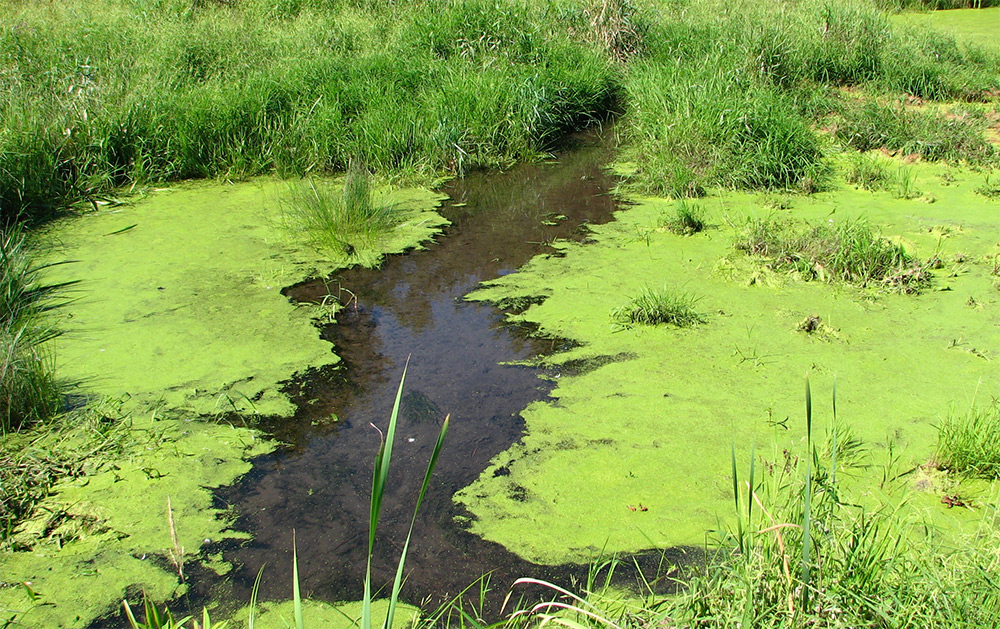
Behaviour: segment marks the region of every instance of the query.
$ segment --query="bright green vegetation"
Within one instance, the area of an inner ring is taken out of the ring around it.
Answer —
[[[285,219],[291,229],[305,232],[307,239],[321,249],[331,252],[335,257],[354,256],[358,250],[378,248],[379,241],[399,220],[394,206],[382,198],[376,198],[370,188],[369,174],[366,169],[354,161],[347,171],[342,187],[310,179],[290,185],[284,200]]]
[[[29,626],[84,626],[92,619],[117,608],[128,587],[139,583],[155,601],[182,595],[185,585],[158,560],[173,551],[166,507],[170,498],[178,539],[176,555],[198,561],[203,540],[228,537],[226,514],[212,507],[211,489],[230,483],[249,470],[248,458],[273,448],[250,429],[194,419],[201,416],[283,414],[293,410],[281,383],[310,368],[334,364],[338,359],[316,333],[313,309],[291,305],[279,288],[316,274],[325,274],[349,258],[334,259],[291,238],[281,223],[280,181],[262,180],[237,185],[187,185],[151,192],[147,198],[56,224],[39,237],[51,259],[77,261],[45,270],[48,283],[79,281],[69,293],[74,300],[54,317],[64,334],[55,342],[59,377],[80,383],[76,393],[124,400],[113,407],[83,412],[84,421],[70,416],[9,437],[3,447],[4,533],[3,575],[6,583],[31,582],[35,599],[21,588],[0,588],[0,609],[23,612],[17,617]],[[352,259],[373,263],[384,251],[402,251],[428,238],[444,220],[433,211],[440,197],[423,189],[396,191],[389,196],[401,221],[373,248],[359,249]]]
[[[984,132],[985,118],[983,112],[968,111],[945,114],[938,112],[907,109],[901,105],[887,106],[875,103],[846,107],[841,117],[835,119],[835,137],[847,145],[861,151],[883,148],[893,152],[917,155],[929,160],[945,160],[958,161],[963,159],[976,163],[991,163],[996,157],[998,148],[987,142]]]
[[[639,294],[624,305],[613,310],[611,314],[612,320],[618,324],[626,327],[634,324],[647,325],[668,324],[680,327],[686,327],[705,322],[706,318],[695,310],[696,298],[687,294],[674,292],[666,287],[657,290],[646,287],[640,290]]]
[[[995,53],[975,49],[961,50],[951,37],[928,31],[893,30],[887,18],[864,3],[847,2],[753,3],[681,5],[682,18],[668,14],[650,27],[645,54],[634,62],[623,80],[629,106],[625,114],[626,157],[639,168],[633,186],[642,192],[676,196],[699,196],[708,185],[744,188],[797,188],[808,192],[822,187],[831,173],[823,160],[826,145],[816,126],[830,127],[834,118],[851,135],[866,123],[890,125],[881,144],[871,136],[872,145],[895,151],[927,146],[918,152],[932,159],[994,159],[995,152],[982,148],[983,121],[953,122],[931,113],[903,113],[872,96],[904,93],[933,100],[965,99],[980,100],[997,86]],[[844,88],[855,90],[858,97],[844,95]]]
[[[858,455],[838,478],[851,502],[871,507],[880,501],[879,483],[887,464],[901,472],[933,462],[939,425],[952,407],[998,395],[1000,331],[994,324],[1000,301],[995,272],[998,239],[996,202],[976,193],[986,174],[937,164],[915,163],[913,184],[937,201],[897,199],[887,192],[869,192],[841,184],[829,192],[792,198],[790,210],[774,210],[771,195],[720,193],[701,200],[717,229],[696,238],[679,236],[662,227],[662,217],[677,201],[643,197],[617,214],[615,223],[595,227],[591,245],[558,244],[563,257],[537,258],[517,273],[500,278],[473,294],[473,299],[533,299],[534,304],[513,318],[540,327],[540,332],[581,344],[544,360],[559,376],[553,404],[535,403],[524,412],[527,436],[503,454],[458,499],[473,512],[472,530],[533,560],[555,562],[658,546],[701,543],[719,515],[730,511],[729,444],[735,440],[739,459],[748,460],[750,443],[804,457],[802,426],[787,418],[801,417],[801,375],[810,370],[814,388],[826,397],[837,374],[839,415],[850,420]],[[874,279],[864,288],[845,282],[805,282],[800,274],[772,270],[759,258],[733,250],[748,223],[775,219],[778,213],[800,224],[878,225],[883,242],[902,243],[915,261],[941,260],[925,288],[912,295]],[[607,313],[621,305],[622,297],[665,282],[696,287],[701,311],[711,314],[711,324],[682,330],[666,326],[640,326],[616,331],[608,324]],[[911,500],[918,516],[949,529],[980,512],[945,511],[937,494],[917,492]],[[804,333],[799,325],[811,315],[821,319],[824,333]],[[579,375],[559,372],[568,363],[576,372],[590,361],[595,368]],[[817,432],[831,425],[829,414],[817,413]],[[955,488],[978,500],[975,486]],[[501,465],[510,475],[493,475]]]
[[[994,0],[984,0],[980,5],[984,8],[974,11],[945,11],[929,13],[905,13],[893,16],[894,23],[910,28],[917,26],[924,28],[931,28],[954,36],[964,43],[1000,51],[1000,43],[996,35],[1000,26],[1000,4]],[[974,1],[970,3],[952,0],[930,0],[931,8],[963,8],[968,4],[980,4]]]
[[[880,235],[863,219],[823,222],[813,227],[797,225],[786,219],[750,219],[735,244],[736,249],[765,260],[768,268],[777,271],[792,271],[807,279],[835,279],[863,286],[881,286],[904,292],[914,292],[929,282],[929,270],[906,252],[901,244],[891,242]]]
[[[54,305],[54,293],[65,286],[45,283],[41,277],[44,269],[34,260],[22,229],[14,228],[0,231],[0,436],[23,425],[48,417],[59,406],[59,394],[50,363],[51,358],[42,344],[56,335],[43,314]]]
[[[705,215],[702,206],[685,199],[680,199],[676,206],[673,217],[666,220],[665,225],[672,232],[683,235],[691,235],[703,231],[706,226],[704,219]]]
[[[942,468],[955,473],[990,480],[1000,479],[1000,404],[994,399],[993,403],[972,408],[963,413],[953,413],[941,422],[937,452],[935,456],[935,463]]]
[[[154,192],[133,206],[114,207],[61,224],[46,237],[56,247],[49,253],[53,260],[72,259],[78,262],[50,269],[52,281],[80,281],[73,304],[56,323],[66,333],[55,343],[59,376],[82,384],[83,392],[118,397],[126,393],[134,403],[197,414],[218,415],[233,411],[264,415],[289,414],[293,407],[278,385],[296,373],[338,362],[328,343],[319,338],[312,320],[317,314],[306,307],[297,307],[280,294],[281,288],[311,276],[326,276],[333,269],[350,261],[373,264],[384,251],[400,251],[431,236],[443,220],[432,210],[439,197],[425,190],[399,191],[385,198],[396,207],[399,225],[378,242],[351,253],[319,251],[303,245],[283,228],[282,184],[271,180],[226,186],[190,185]]]
[[[992,578],[1000,567],[996,553],[997,536],[992,516],[972,533],[949,538],[927,525],[901,497],[902,487],[889,483],[882,488],[890,494],[878,507],[862,507],[851,503],[853,495],[843,493],[831,477],[837,462],[816,458],[811,472],[802,458],[788,459],[777,452],[756,452],[755,465],[734,469],[737,486],[735,501],[730,497],[731,524],[710,534],[714,551],[686,573],[686,588],[670,598],[650,592],[638,597],[621,594],[598,579],[585,600],[574,601],[574,611],[557,615],[587,627],[714,626],[771,627],[989,627],[1000,610],[997,586]],[[544,618],[532,617],[500,626],[534,626]]]
[[[22,3],[3,13],[0,59],[4,79],[0,84],[0,206],[6,218],[23,211],[40,218],[66,203],[108,194],[114,187],[183,178],[222,176],[232,178],[274,172],[291,175],[343,171],[354,158],[379,171],[397,173],[465,172],[469,169],[528,159],[567,130],[609,113],[618,97],[614,66],[601,46],[583,36],[591,18],[579,5],[490,1],[353,3],[316,0],[216,2],[76,0],[52,4]]]
[[[681,239],[704,219],[694,208],[647,197],[613,224],[595,229],[597,244],[557,244],[566,257],[535,260],[525,271],[500,279],[477,297],[536,303],[519,317],[579,347],[547,360],[604,365],[558,383],[558,405],[536,404],[525,412],[529,434],[495,461],[510,477],[487,473],[459,497],[478,518],[471,529],[537,561],[593,558],[601,548],[611,552],[698,542],[731,500],[724,445],[772,442],[808,460],[801,427],[789,424],[798,374],[810,369],[819,388],[841,373],[842,403],[856,417],[855,460],[843,459],[845,495],[864,505],[880,504],[878,480],[930,461],[937,423],[958,436],[933,459],[956,457],[971,444],[967,427],[941,421],[946,408],[973,398],[973,383],[999,381],[995,175],[961,169],[961,161],[989,169],[998,151],[985,142],[1000,82],[993,10],[945,16],[982,47],[940,33],[896,27],[869,2],[670,2],[647,6],[629,1],[68,0],[60,3],[18,3],[0,17],[0,222],[4,225],[3,431],[4,543],[0,608],[26,625],[79,626],[115,608],[127,587],[139,584],[154,601],[183,594],[184,556],[226,535],[225,516],[211,508],[211,488],[230,483],[249,468],[244,459],[270,449],[252,431],[193,418],[289,413],[288,379],[338,360],[317,336],[309,310],[293,308],[280,288],[347,263],[373,263],[428,238],[441,223],[434,194],[421,190],[374,195],[357,168],[340,185],[324,177],[363,163],[381,177],[404,183],[534,158],[569,130],[620,113],[633,191],[683,198],[711,195],[699,206],[721,223],[708,236]],[[973,568],[995,569],[972,550],[955,562],[904,553],[883,574],[872,574],[873,559],[908,545],[891,528],[901,519],[893,512],[856,513],[817,495],[816,521],[833,534],[813,544],[831,544],[810,559],[790,531],[788,551],[829,566],[832,581],[808,581],[817,590],[817,614],[847,606],[850,578],[871,574],[873,596],[889,597],[885,583],[915,584],[891,600],[935,599],[934,579],[969,596],[947,607],[975,618],[972,604],[987,610]],[[677,614],[727,618],[761,612],[771,621],[800,583],[783,573],[769,530],[740,539],[742,556],[715,564]],[[608,326],[609,311],[631,322],[692,318],[691,306],[643,287],[693,282],[713,326]],[[92,400],[128,398],[110,413],[98,408],[46,422],[58,400],[48,352],[55,354],[59,375]],[[836,149],[881,150],[947,162],[906,167],[849,156],[849,179],[864,190],[841,189]],[[52,227],[36,239],[49,249],[31,260],[14,222],[38,223],[84,201],[94,212]],[[281,183],[260,179],[223,188],[192,184],[150,191],[148,186],[186,178],[219,177],[231,182],[258,174],[307,177],[284,199]],[[773,513],[808,511],[812,490],[778,477]],[[49,287],[79,280],[72,306],[46,321]],[[914,511],[933,524],[948,523],[934,496],[917,494]],[[750,194],[766,188],[780,195],[830,190],[786,204]],[[860,605],[846,625],[881,617],[875,605]],[[123,187],[149,195],[132,206],[112,197]],[[869,543],[866,564],[851,553],[855,539]],[[821,334],[803,334],[801,321],[822,321]],[[623,308],[623,295],[640,295],[647,302]],[[836,278],[842,283],[800,282],[801,277]],[[933,279],[919,261],[936,260]],[[733,253],[734,243],[762,256]]]
[[[825,181],[824,144],[815,124],[823,115],[849,106],[834,87],[862,88],[866,102],[881,91],[906,92],[923,98],[980,100],[998,86],[995,52],[959,47],[948,34],[897,28],[870,3],[853,0],[771,4],[756,1],[644,4],[628,1],[567,0],[358,3],[315,0],[217,2],[74,0],[54,4],[20,3],[0,19],[6,36],[0,46],[0,141],[0,204],[4,217],[44,218],[68,203],[107,195],[116,187],[195,177],[340,172],[355,158],[379,172],[428,175],[503,164],[532,157],[572,128],[623,111],[632,160],[641,166],[637,185],[647,191],[691,196],[707,185],[814,189]]]
[[[15,627],[82,627],[98,616],[118,611],[129,586],[137,586],[155,600],[166,600],[182,594],[186,589],[179,576],[186,562],[197,561],[204,541],[240,537],[228,529],[228,515],[212,506],[212,489],[231,483],[250,469],[248,458],[268,452],[274,446],[256,438],[254,431],[221,423],[166,419],[153,413],[137,413],[123,417],[113,406],[100,410],[77,430],[37,436],[28,446],[35,456],[62,456],[72,470],[51,486],[50,492],[4,543],[8,548],[1,557],[5,585],[0,591],[0,606],[5,618],[16,617]]]

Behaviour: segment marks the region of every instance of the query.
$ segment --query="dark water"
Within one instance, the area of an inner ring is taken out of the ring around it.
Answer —
[[[403,368],[409,356],[402,412],[376,549],[375,585],[390,582],[430,452],[446,412],[452,415],[451,429],[413,535],[403,599],[429,609],[457,595],[483,575],[490,574],[490,591],[482,598],[484,615],[495,616],[512,580],[527,575],[568,584],[585,580],[587,566],[536,566],[462,529],[455,518],[464,515],[451,499],[454,492],[472,482],[495,456],[520,438],[524,427],[519,412],[532,401],[545,399],[551,388],[535,368],[500,365],[561,349],[561,341],[535,338],[503,321],[503,313],[491,305],[466,302],[461,299],[481,282],[516,270],[557,238],[585,239],[587,224],[609,221],[615,206],[608,190],[614,183],[603,169],[612,149],[601,134],[590,134],[550,163],[518,166],[505,173],[475,173],[444,188],[450,198],[441,211],[453,224],[426,250],[389,258],[379,270],[351,269],[332,277],[289,287],[284,293],[296,302],[321,302],[332,297],[347,305],[334,324],[321,331],[343,359],[342,368],[308,374],[288,387],[299,408],[296,418],[267,428],[289,446],[254,461],[254,470],[236,485],[218,492],[219,505],[231,505],[238,518],[235,528],[253,533],[253,542],[224,548],[224,558],[237,567],[209,596],[244,602],[258,570],[266,564],[260,599],[287,599],[291,593],[292,531],[296,534],[301,588],[306,596],[331,601],[360,599],[367,552],[368,510],[373,460],[380,438],[370,423],[385,429]],[[654,552],[639,563],[657,564],[663,557]],[[480,601],[480,589],[469,597]]]

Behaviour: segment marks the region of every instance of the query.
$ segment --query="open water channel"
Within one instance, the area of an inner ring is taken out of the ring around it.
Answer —
[[[266,565],[260,599],[287,599],[290,595],[293,529],[297,540],[300,584],[306,596],[327,601],[359,600],[365,571],[372,465],[380,440],[371,423],[385,429],[404,365],[409,357],[401,417],[373,565],[376,586],[390,583],[426,465],[445,414],[451,414],[451,429],[413,535],[403,599],[430,609],[458,594],[485,575],[490,575],[483,613],[495,616],[511,582],[526,575],[567,584],[586,579],[588,565],[538,566],[464,530],[468,515],[452,501],[452,495],[480,475],[492,458],[518,440],[524,428],[519,412],[532,402],[545,399],[551,388],[541,369],[524,365],[540,354],[560,350],[560,340],[538,338],[505,322],[503,312],[493,305],[463,301],[479,283],[514,271],[537,254],[558,253],[547,245],[556,239],[586,239],[588,224],[610,221],[616,204],[609,191],[615,183],[604,168],[613,150],[607,133],[579,136],[550,162],[517,166],[507,171],[474,173],[450,183],[442,191],[449,196],[440,211],[452,223],[428,249],[388,258],[379,270],[356,268],[287,288],[284,294],[296,302],[328,303],[336,298],[344,307],[322,333],[343,360],[339,368],[307,374],[288,388],[300,408],[294,419],[270,427],[271,434],[289,445],[254,461],[253,471],[234,486],[217,493],[217,501],[238,513],[236,528],[252,533],[253,541],[223,548],[224,558],[236,566],[223,586],[227,600],[246,600],[257,572]],[[638,562],[654,568],[664,558],[656,552]],[[478,603],[481,590],[475,585],[467,597]]]

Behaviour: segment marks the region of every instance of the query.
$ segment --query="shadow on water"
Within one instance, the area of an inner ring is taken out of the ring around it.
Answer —
[[[461,300],[479,283],[514,271],[556,239],[585,239],[587,224],[609,221],[616,206],[608,191],[614,182],[603,169],[613,150],[605,136],[592,134],[552,162],[517,166],[504,173],[476,173],[451,183],[443,190],[450,198],[441,211],[452,223],[429,249],[389,258],[379,270],[349,269],[331,278],[306,282],[284,290],[293,301],[319,303],[332,294],[346,306],[322,333],[344,360],[340,368],[310,373],[288,386],[299,409],[294,419],[266,427],[288,446],[254,461],[253,471],[234,486],[216,493],[220,506],[231,506],[238,517],[235,528],[251,532],[253,541],[223,548],[225,559],[237,566],[212,598],[246,602],[257,571],[266,564],[260,599],[286,599],[290,595],[292,530],[297,537],[300,582],[305,596],[330,601],[357,600],[362,596],[372,464],[380,439],[372,424],[385,428],[404,363],[410,357],[388,495],[384,504],[374,566],[376,586],[390,582],[425,467],[445,413],[452,415],[452,426],[415,530],[402,598],[431,610],[488,573],[491,587],[483,602],[486,616],[495,616],[511,582],[526,575],[567,584],[585,584],[587,565],[537,566],[463,529],[458,522],[466,516],[450,497],[484,471],[491,459],[522,437],[524,425],[519,413],[532,401],[546,399],[551,387],[534,367],[503,365],[562,349],[560,340],[535,338],[503,322],[503,314],[495,306]],[[636,559],[655,571],[662,554],[653,553]],[[620,578],[638,578],[633,571],[620,570]]]

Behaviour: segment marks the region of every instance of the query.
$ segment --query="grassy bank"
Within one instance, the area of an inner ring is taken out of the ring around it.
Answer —
[[[110,194],[116,187],[195,177],[241,177],[271,172],[293,175],[343,171],[353,157],[382,173],[456,173],[528,159],[570,130],[610,114],[627,112],[625,127],[632,158],[640,165],[639,187],[651,191],[692,195],[706,185],[816,189],[825,181],[824,140],[816,130],[824,115],[847,107],[838,90],[861,88],[871,97],[909,94],[923,98],[980,100],[997,87],[996,56],[974,47],[960,49],[950,37],[932,32],[895,29],[870,2],[809,0],[796,4],[668,3],[604,0],[342,2],[327,0],[209,2],[76,0],[53,4],[19,3],[0,20],[5,36],[0,44],[0,207],[5,218],[43,219],[65,205]]]
[[[44,313],[54,306],[54,294],[61,286],[47,285],[41,277],[43,270],[34,258],[22,229],[15,227],[0,232],[0,436],[32,422],[49,417],[59,406],[59,394],[51,364],[51,358],[44,343],[54,337],[55,333]]]
[[[0,170],[0,206],[5,216],[43,217],[61,205],[105,194],[119,186],[175,179],[220,176],[235,178],[270,172],[292,175],[343,171],[353,157],[382,172],[456,172],[528,159],[568,130],[610,113],[618,99],[614,68],[600,48],[572,35],[572,26],[588,23],[584,10],[561,12],[555,6],[514,2],[364,3],[310,1],[217,3],[80,1],[52,4],[23,3],[4,17],[0,61],[6,77],[0,88],[0,140],[4,148]]]

